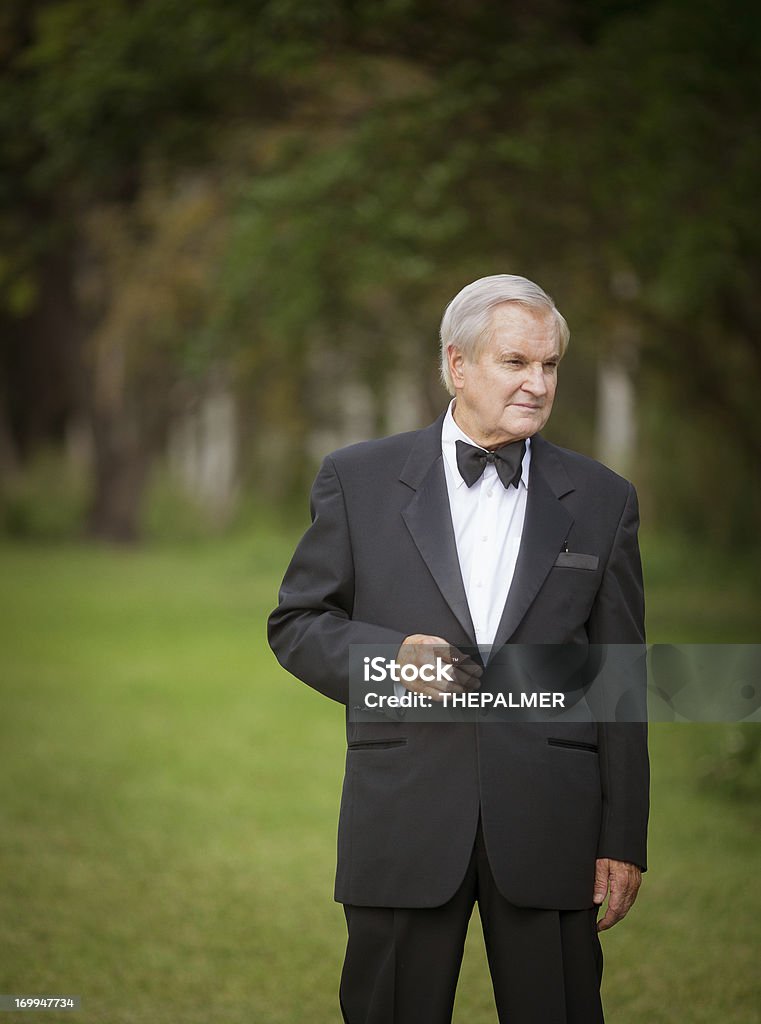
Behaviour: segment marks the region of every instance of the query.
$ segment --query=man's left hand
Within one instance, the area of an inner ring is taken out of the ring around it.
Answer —
[[[625,916],[635,901],[641,882],[641,869],[634,864],[607,858],[597,858],[596,863],[594,893],[594,904],[601,905],[609,891],[610,896],[605,915],[597,924],[598,932],[611,928]]]

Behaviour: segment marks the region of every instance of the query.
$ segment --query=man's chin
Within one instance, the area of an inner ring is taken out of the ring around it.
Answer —
[[[527,410],[525,414],[516,414],[513,408],[513,414],[506,425],[506,428],[512,436],[521,439],[528,437],[537,432],[543,427],[546,421],[546,417],[538,412],[532,412]]]

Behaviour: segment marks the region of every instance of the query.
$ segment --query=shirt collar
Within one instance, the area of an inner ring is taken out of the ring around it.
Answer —
[[[454,419],[453,414],[455,399],[451,400],[442,425],[442,454],[451,471],[451,478],[457,489],[466,484],[460,473],[456,456],[456,441],[461,440],[471,445],[481,448],[478,444],[462,431]],[[531,455],[531,440],[526,438],[526,449],[522,462],[521,484],[527,488]]]

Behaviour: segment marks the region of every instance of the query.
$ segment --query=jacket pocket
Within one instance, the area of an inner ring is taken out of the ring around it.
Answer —
[[[379,740],[365,740],[353,741],[348,743],[348,749],[352,750],[371,749],[385,749],[407,745],[407,738],[397,738],[399,739]]]
[[[548,745],[574,749],[578,749],[595,753],[599,752],[596,744],[579,741],[565,739],[547,738]]]
[[[578,553],[565,551],[559,553],[554,564],[554,567],[589,570],[597,570],[599,565],[599,556],[583,553]]]

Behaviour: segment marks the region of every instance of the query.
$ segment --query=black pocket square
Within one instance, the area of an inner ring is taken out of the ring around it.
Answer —
[[[556,567],[572,568],[590,570],[597,570],[599,563],[599,557],[595,555],[564,551],[559,553],[555,563]]]

